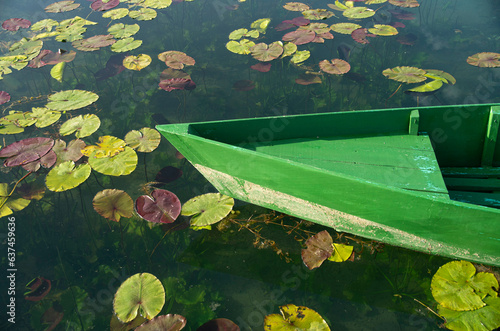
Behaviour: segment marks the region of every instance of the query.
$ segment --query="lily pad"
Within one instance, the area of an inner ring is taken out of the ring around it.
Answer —
[[[418,7],[419,5],[420,4],[416,1],[418,0],[388,0],[389,3],[396,6],[401,7],[409,8]]]
[[[198,327],[197,331],[240,331],[240,330],[239,326],[232,321],[228,319],[224,318],[216,318],[205,323],[199,327]]]
[[[86,180],[90,175],[91,171],[91,167],[87,164],[81,164],[76,167],[74,161],[66,161],[56,166],[50,170],[45,179],[47,187],[50,191],[60,192],[68,190],[74,188],[78,186]]]
[[[183,52],[177,51],[167,51],[159,54],[158,57],[159,60],[165,62],[166,65],[171,68],[176,69],[183,69],[185,64],[186,65],[193,65],[195,64],[195,60],[191,57],[187,55]]]
[[[151,319],[157,315],[161,310],[165,302],[165,291],[162,284],[154,275],[147,273],[140,273],[130,277],[122,283],[115,294],[113,302],[113,308],[116,315],[121,322],[127,323],[133,320],[139,315],[147,319]]]
[[[159,146],[161,139],[161,135],[157,130],[145,127],[139,130],[133,130],[127,133],[125,137],[125,141],[127,145],[136,150],[140,152],[151,152],[155,150]]]
[[[310,51],[306,50],[301,50],[303,51],[299,51],[295,52],[295,53],[290,60],[291,63],[298,64],[305,61],[306,60],[310,57]]]
[[[489,296],[483,301],[487,304],[483,307],[475,310],[467,311],[459,311],[448,309],[438,305],[438,314],[446,319],[445,325],[447,329],[461,331],[487,331],[494,330],[500,327],[500,297],[491,297]]]
[[[330,27],[327,24],[323,23],[312,23],[302,26],[299,27],[298,30],[309,30],[314,32],[317,34],[322,34],[326,33],[330,31]]]
[[[49,32],[52,31],[53,28],[59,25],[59,22],[56,21],[52,19],[45,19],[35,23],[31,26],[31,30],[34,31],[38,31],[45,30]],[[75,1],[70,1],[73,2]]]
[[[15,134],[20,133],[24,131],[24,128],[17,122],[20,120],[26,119],[26,116],[24,112],[16,111],[10,111],[9,114],[1,118],[0,119],[0,134]]]
[[[145,0],[139,4],[141,5],[141,6],[158,9],[161,9],[169,7],[172,3],[172,0]]]
[[[444,81],[440,80],[432,80],[431,82],[421,85],[411,89],[406,90],[405,93],[408,94],[420,96],[421,95],[429,95],[435,93],[438,89],[442,87]]]
[[[149,65],[152,61],[151,57],[149,55],[145,54],[140,54],[136,56],[128,56],[124,58],[123,63],[124,67],[128,69],[133,70],[139,71],[143,69]]]
[[[282,7],[285,9],[291,11],[297,11],[301,12],[309,9],[310,8],[308,5],[298,2],[288,2]]]
[[[183,316],[175,314],[168,314],[166,315],[158,316],[147,322],[138,327],[135,331],[178,331],[184,328],[186,324],[186,320]]]
[[[432,295],[440,305],[446,308],[457,311],[474,310],[482,307],[486,305],[483,300],[488,293],[496,297],[495,289],[498,289],[499,284],[493,274],[479,273],[476,276],[476,270],[472,263],[465,261],[452,261],[439,268],[432,278],[431,285]]]
[[[467,58],[467,63],[468,63],[474,66],[483,67],[500,67],[500,55],[499,53],[487,52],[483,52],[481,53],[477,53]]]
[[[258,30],[249,30],[244,28],[240,28],[231,32],[229,35],[229,39],[232,40],[238,40],[244,37],[258,38],[260,33],[259,32]]]
[[[50,71],[50,75],[55,79],[60,82],[62,82],[64,70],[66,64],[65,62],[61,62],[57,64],[53,66],[53,67]]]
[[[7,158],[4,162],[4,166],[11,167],[18,166],[32,162],[40,158],[49,152],[54,144],[54,140],[49,138],[36,137],[34,138],[29,138],[17,141],[5,147],[0,150],[0,158]]]
[[[343,34],[348,34],[350,35],[353,31],[357,29],[362,28],[363,27],[359,25],[354,23],[338,23],[330,26],[330,29],[335,32]]]
[[[106,35],[98,35],[88,38],[75,41],[72,44],[72,46],[79,50],[84,51],[94,51],[98,50],[103,47],[109,46],[115,43],[116,41],[111,34]]]
[[[230,197],[222,195],[219,193],[209,193],[192,198],[183,205],[181,214],[184,216],[192,216],[191,221],[191,226],[201,227],[210,225],[218,222],[228,215],[231,211],[234,205],[234,199]]]
[[[156,189],[149,195],[143,195],[137,198],[135,204],[135,210],[140,217],[150,222],[157,223],[173,223],[179,215],[181,211],[181,205],[180,201],[175,194],[169,191],[161,189]]]
[[[283,49],[282,45],[278,42],[274,42],[269,45],[262,43],[257,44],[253,46],[250,50],[253,57],[257,60],[264,62],[271,61],[279,57],[283,53]]]
[[[283,49],[283,53],[281,57],[284,58],[284,57],[293,55],[297,50],[297,45],[291,42],[288,42],[284,44]]]
[[[120,4],[120,0],[109,0],[105,1],[101,0],[96,0],[92,2],[91,7],[94,11],[104,11],[115,8],[117,6]]]
[[[377,35],[368,33],[369,32],[368,29],[362,28],[360,28],[355,30],[351,33],[351,37],[357,42],[363,44],[368,44],[369,42],[367,38],[368,37],[377,37],[375,36]]]
[[[320,61],[319,66],[321,70],[327,73],[337,75],[343,74],[347,73],[350,69],[350,67],[349,63],[343,60],[339,59],[332,59],[331,61],[325,60]]]
[[[445,83],[453,85],[456,83],[456,79],[450,74],[440,70],[430,69],[425,69],[426,73],[423,75],[425,76],[432,79],[441,80]]]
[[[107,219],[114,221],[119,222],[121,217],[129,218],[133,216],[134,206],[132,198],[125,192],[121,190],[115,189],[105,189],[105,190],[98,192],[95,196],[93,200],[93,206],[96,211],[102,216]]]
[[[102,16],[104,18],[110,18],[111,20],[115,20],[120,19],[128,15],[129,11],[129,9],[125,8],[117,8],[105,12]]]
[[[417,83],[423,81],[428,78],[424,76],[426,71],[415,67],[404,66],[398,67],[400,66],[392,68],[386,69],[381,73],[388,78],[399,82],[406,83]]]
[[[6,216],[13,214],[14,211],[19,211],[23,209],[29,205],[31,201],[27,199],[14,197],[15,196],[9,196],[10,190],[7,183],[0,183],[0,218]]]
[[[47,12],[54,13],[67,12],[75,9],[79,7],[81,5],[78,3],[74,3],[74,1],[60,1],[49,5],[45,7],[45,11]]]
[[[306,243],[307,248],[301,251],[302,260],[307,267],[311,270],[320,266],[324,261],[332,256],[334,249],[332,245],[333,241],[329,233],[325,230],[324,230],[314,235],[307,240]]]
[[[190,90],[195,89],[196,85],[191,79],[183,78],[175,78],[171,79],[165,79],[160,81],[159,86],[162,89],[166,91],[179,90]]]
[[[92,92],[81,90],[67,90],[59,92],[53,94],[48,97],[49,103],[45,106],[50,109],[60,111],[64,111],[73,110],[85,107],[95,102],[99,97],[98,95]]]
[[[78,139],[73,140],[66,144],[66,142],[60,139],[56,140],[52,149],[57,155],[57,164],[67,161],[72,161],[76,162],[84,155],[80,152],[87,145],[82,140]]]
[[[25,119],[21,120],[21,118],[18,122],[22,127],[29,126],[35,124],[39,128],[43,128],[53,124],[61,117],[61,113],[57,111],[53,111],[43,107],[34,107],[31,112],[25,113]]]
[[[237,54],[250,54],[250,48],[254,46],[256,44],[252,41],[247,39],[242,39],[239,41],[233,40],[229,41],[226,45],[226,48],[230,51]]]
[[[49,168],[53,166],[56,162],[57,158],[57,156],[53,150],[50,150],[49,152],[40,158],[32,162],[27,163],[22,165],[23,169],[27,171],[34,172],[39,171],[40,167]]]
[[[265,316],[264,327],[264,331],[294,331],[298,330],[331,331],[325,320],[315,311],[309,308],[302,306],[296,306],[291,304],[280,307],[281,315],[277,314],[273,314]]]
[[[9,31],[17,31],[21,28],[28,28],[31,26],[31,22],[28,20],[20,18],[12,18],[5,20],[2,24],[2,28]]]
[[[397,29],[391,25],[375,24],[373,27],[368,29],[369,32],[374,34],[377,35],[384,36],[388,36],[397,35],[398,33]]]
[[[325,9],[310,9],[308,10],[302,11],[302,15],[307,19],[312,20],[323,20],[332,17],[334,14],[332,12],[328,11]]]
[[[251,28],[256,30],[263,34],[265,34],[268,26],[271,21],[271,19],[269,18],[260,18],[262,19],[258,19],[251,23]]]
[[[375,11],[366,7],[352,7],[343,11],[343,16],[348,17],[346,18],[358,19],[367,18],[373,16],[375,13]]]
[[[157,14],[157,13],[154,9],[148,8],[142,8],[138,10],[131,10],[128,15],[133,19],[140,21],[152,20],[152,19],[156,18]]]
[[[299,45],[306,44],[313,41],[316,36],[316,33],[312,31],[308,30],[298,30],[287,33],[282,38],[283,41],[288,41],[294,43],[295,45]]]
[[[92,153],[94,158],[104,158],[111,157],[118,154],[123,151],[126,145],[125,141],[116,137],[107,135],[108,136],[101,136],[96,144],[97,145],[90,145],[84,148],[82,151],[83,154],[89,157]]]
[[[131,37],[126,37],[128,38],[121,39],[119,40],[111,46],[111,51],[120,53],[122,52],[126,52],[137,48],[141,46],[142,44],[142,40],[135,40],[135,39]]]
[[[84,114],[86,115],[81,115],[71,118],[61,125],[59,131],[62,136],[71,135],[69,134],[75,133],[76,138],[81,138],[89,136],[96,131],[99,127],[101,123],[99,117],[94,114]]]
[[[90,166],[96,171],[105,175],[116,176],[128,175],[134,171],[137,165],[138,159],[136,152],[130,147],[126,146],[123,151],[113,156],[104,158],[99,158],[95,156],[101,151],[95,151],[90,154],[88,161]]]
[[[22,40],[12,45],[9,50],[10,51],[9,56],[23,55],[27,57],[21,62],[25,62],[33,59],[40,53],[43,43],[41,40],[34,41],[30,41],[24,38]]]
[[[10,94],[4,91],[0,91],[0,105],[5,103],[9,102],[11,98]]]
[[[133,24],[129,25],[121,23],[117,23],[108,28],[108,32],[116,38],[119,39],[130,37],[134,35],[140,30],[140,26],[137,24]]]
[[[333,244],[333,251],[332,255],[328,258],[329,261],[338,262],[344,262],[348,260],[351,256],[353,252],[353,246],[349,245],[334,243]]]

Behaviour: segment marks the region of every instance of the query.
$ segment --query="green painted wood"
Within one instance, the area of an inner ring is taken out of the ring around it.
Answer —
[[[498,137],[499,133],[500,121],[500,108],[496,107],[492,107],[490,113],[486,132],[484,145],[483,150],[481,166],[485,167],[489,167],[493,166],[494,155]]]
[[[332,171],[300,161],[280,157],[243,147],[253,144],[257,146],[268,146],[288,140],[302,139],[311,141],[315,139],[354,136],[390,136],[409,134],[408,125],[413,108],[306,115],[157,126],[158,130],[223,193],[248,202],[254,203],[344,231],[391,244],[437,254],[500,266],[500,210],[483,206],[430,196],[428,192],[409,190],[361,178],[355,172],[347,173]],[[418,108],[420,120],[419,133],[428,135],[434,149],[437,161],[441,167],[475,168],[480,166],[484,141],[491,105],[466,105],[438,107]],[[499,154],[494,154],[494,163],[498,161]]]
[[[418,109],[415,109],[411,111],[410,115],[409,130],[409,134],[412,135],[418,135],[420,117]]]
[[[449,177],[445,177],[444,180],[446,185],[449,190],[474,191],[500,191],[500,179],[496,178],[471,178]]]

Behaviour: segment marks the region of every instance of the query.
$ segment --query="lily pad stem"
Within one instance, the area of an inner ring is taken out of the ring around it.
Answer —
[[[31,174],[32,172],[30,171],[20,179],[18,180],[9,194],[8,193],[7,199],[4,200],[0,205],[0,210],[8,200],[8,199],[14,192],[18,184]]]

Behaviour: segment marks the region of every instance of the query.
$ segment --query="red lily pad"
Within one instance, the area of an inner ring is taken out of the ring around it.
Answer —
[[[369,33],[368,34],[368,29],[364,28],[358,28],[351,33],[351,37],[357,42],[363,44],[368,44],[369,42],[367,39],[367,37],[376,37],[376,35]]]
[[[120,4],[120,0],[109,0],[109,1],[105,3],[101,0],[96,0],[91,4],[91,8],[95,11],[105,11],[114,8]]]
[[[326,73],[338,75],[347,73],[350,69],[350,67],[349,63],[343,60],[339,59],[334,59],[330,61],[326,60],[321,61],[319,64],[320,69]]]
[[[51,288],[51,281],[42,277],[38,277],[30,281],[25,287],[30,290],[24,294],[26,300],[31,301],[40,301],[50,292]]]
[[[179,215],[181,211],[181,205],[180,201],[175,194],[169,191],[161,189],[156,189],[149,195],[143,195],[137,198],[135,204],[135,210],[140,217],[148,221],[155,223],[173,223]]]
[[[0,158],[7,158],[4,163],[5,166],[12,167],[21,165],[29,163],[39,159],[43,156],[49,152],[54,144],[54,140],[49,138],[39,137],[29,138],[18,141],[11,144],[7,146],[0,150]]]
[[[156,331],[160,330],[165,331],[178,331],[184,328],[186,324],[186,318],[180,315],[174,314],[169,314],[165,315],[158,316],[144,323],[137,328],[136,331]]]
[[[316,35],[316,33],[312,31],[308,30],[298,30],[287,33],[282,38],[283,41],[289,41],[297,45],[307,44],[307,43],[311,42],[315,39]]]
[[[307,249],[302,249],[301,255],[302,260],[307,267],[311,270],[318,267],[327,259],[333,254],[333,241],[329,233],[325,230],[324,230],[309,238],[306,242]]]
[[[67,145],[65,141],[60,139],[56,140],[52,149],[56,153],[58,164],[67,161],[72,161],[77,162],[83,155],[80,151],[87,146],[84,141],[79,139],[72,140]]]
[[[195,60],[193,58],[182,52],[176,51],[165,51],[167,52],[160,53],[158,56],[159,60],[163,61],[169,67],[175,69],[183,69],[184,65],[193,65],[195,64]]]
[[[167,68],[160,73],[160,80],[170,79],[177,78],[182,78],[191,80],[191,76],[189,74],[182,70],[173,69],[171,68]]]
[[[318,75],[310,74],[302,74],[294,81],[298,84],[301,85],[305,85],[318,84],[322,83],[321,79]]]
[[[36,172],[41,168],[39,167],[49,168],[53,166],[56,163],[57,157],[56,153],[52,150],[49,151],[49,152],[40,158],[32,162],[24,164],[21,166],[27,171]]]
[[[233,89],[239,91],[249,91],[255,88],[255,84],[253,81],[249,80],[238,80],[240,81],[236,81],[233,85]]]
[[[42,50],[37,57],[30,61],[28,66],[32,68],[38,68],[42,67],[46,65],[54,65],[61,62],[70,62],[74,60],[76,56],[76,51],[69,51],[69,52],[59,49],[58,52],[53,52],[49,50]]]
[[[171,79],[167,79],[160,81],[159,86],[162,89],[166,91],[179,90],[190,90],[195,89],[196,85],[191,79],[181,78],[175,78]]]
[[[9,102],[11,98],[10,94],[4,91],[0,91],[0,105],[5,103]]]
[[[396,21],[398,22],[394,22],[390,24],[392,26],[396,28],[404,28],[407,26],[404,23],[400,22]]]
[[[251,66],[251,69],[261,72],[269,72],[271,68],[271,64],[269,63],[264,63],[260,62],[256,64]]]
[[[116,42],[112,35],[98,35],[84,39],[77,40],[72,43],[72,46],[79,50],[84,51],[93,51],[98,50],[103,47],[110,46]]]
[[[21,28],[28,28],[31,26],[31,22],[28,20],[20,18],[13,18],[5,20],[2,24],[2,28],[3,28],[10,31],[17,31]]]
[[[199,327],[196,331],[240,331],[240,330],[239,326],[232,321],[228,319],[224,318],[216,318],[205,323]]]
[[[467,63],[474,66],[483,67],[500,67],[500,55],[499,53],[489,52],[484,52],[480,53],[477,53],[467,58]]]
[[[283,48],[278,42],[274,42],[269,45],[262,43],[257,44],[251,47],[250,50],[253,57],[257,60],[265,62],[274,60],[280,56],[283,52]]]

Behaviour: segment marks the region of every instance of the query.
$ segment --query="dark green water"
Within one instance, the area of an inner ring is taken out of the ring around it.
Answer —
[[[113,313],[112,300],[119,285],[131,275],[142,272],[153,273],[164,284],[167,300],[162,312],[181,314],[187,318],[186,330],[193,330],[210,319],[220,317],[232,319],[244,330],[263,330],[263,316],[279,312],[279,306],[291,303],[312,308],[326,319],[332,330],[436,330],[442,321],[415,300],[419,300],[435,310],[436,304],[430,292],[430,281],[437,268],[450,260],[362,240],[361,244],[349,239],[358,253],[354,261],[342,263],[325,262],[320,268],[310,271],[302,264],[300,256],[301,244],[277,225],[268,225],[262,230],[265,237],[274,240],[288,260],[271,248],[256,249],[254,235],[234,225],[225,230],[197,231],[186,229],[164,235],[165,231],[136,217],[115,222],[107,221],[95,212],[92,206],[93,195],[104,188],[123,189],[134,199],[144,193],[140,190],[162,168],[169,165],[182,169],[183,177],[163,187],[173,192],[184,202],[197,195],[216,191],[187,161],[177,159],[173,148],[164,140],[153,153],[139,154],[139,164],[132,174],[122,177],[105,176],[95,172],[79,187],[62,193],[46,192],[42,200],[33,200],[27,208],[13,214],[16,220],[16,324],[9,323],[4,315],[0,329],[17,330],[46,330],[40,322],[41,314],[51,306],[65,315],[55,330],[107,330]],[[477,68],[465,62],[468,57],[479,52],[497,52],[500,48],[500,5],[495,1],[452,1],[420,0],[419,8],[401,8],[388,4],[368,5],[378,11],[374,17],[353,21],[367,28],[375,24],[404,23],[397,36],[370,38],[370,44],[358,44],[350,36],[332,32],[334,40],[297,46],[299,50],[310,50],[311,56],[300,68],[289,63],[290,57],[271,61],[271,71],[263,73],[249,68],[258,62],[249,55],[234,54],[225,49],[229,33],[240,28],[250,29],[250,24],[260,18],[272,18],[268,30],[255,41],[269,43],[279,40],[292,29],[281,31],[274,29],[280,22],[302,15],[283,9],[284,1],[256,0],[195,0],[191,2],[174,2],[170,7],[157,10],[159,16],[149,21],[135,21],[127,17],[111,23],[140,24],[140,30],[134,37],[143,41],[140,48],[129,51],[129,55],[148,54],[154,61],[142,71],[127,70],[107,79],[97,81],[94,76],[114,54],[108,46],[94,52],[77,52],[76,60],[67,64],[62,84],[50,77],[50,66],[36,69],[28,68],[5,75],[0,82],[0,90],[10,93],[13,101],[0,106],[4,113],[13,110],[27,111],[45,104],[47,95],[57,91],[79,88],[97,93],[100,99],[88,108],[71,112],[71,116],[95,112],[102,122],[99,130],[85,141],[92,145],[100,135],[124,136],[129,130],[156,126],[158,114],[173,123],[275,115],[432,105],[500,102],[500,68]],[[33,22],[48,18],[62,20],[76,15],[98,23],[88,27],[84,37],[105,33],[110,20],[91,10],[88,1],[78,0],[81,8],[65,13],[46,13],[42,10],[53,1],[18,1],[0,4],[0,21],[17,16]],[[381,71],[397,66],[407,66],[444,71],[456,77],[456,85],[446,84],[433,95],[416,97],[402,92],[419,84],[406,84],[394,94],[400,83],[385,78]],[[166,92],[158,88],[159,73],[167,68],[156,56],[167,50],[182,51],[195,59],[196,65],[184,67],[197,86],[195,90]],[[322,84],[300,85],[294,81],[306,71],[319,72],[318,62],[338,58],[341,44],[350,49],[349,60],[352,75],[337,76],[322,74]],[[23,294],[25,285],[38,275],[52,281],[52,289],[48,296],[40,302],[25,301]],[[62,119],[56,125],[15,135],[2,135],[2,146],[21,139],[38,136],[56,137]],[[9,43],[32,35],[28,28],[16,32],[0,31],[1,54],[6,53]],[[23,169],[2,169],[0,182],[13,184],[26,173]],[[2,266],[7,266],[7,220],[6,216],[1,221]],[[271,212],[238,202],[243,215],[256,217]],[[61,43],[49,38],[44,41],[44,49],[74,50],[70,43]],[[240,92],[232,86],[240,80],[253,80],[255,89]],[[335,16],[318,22],[330,25],[349,21],[335,10]],[[2,303],[8,303],[8,284],[3,276],[0,290]],[[328,9],[328,1],[310,1],[306,3],[312,8]],[[401,44],[397,38],[408,33],[413,45]],[[414,16],[412,20],[396,19],[404,11]],[[28,179],[43,181],[47,170],[41,170],[41,174]],[[317,233],[324,228],[313,226],[305,229]]]

